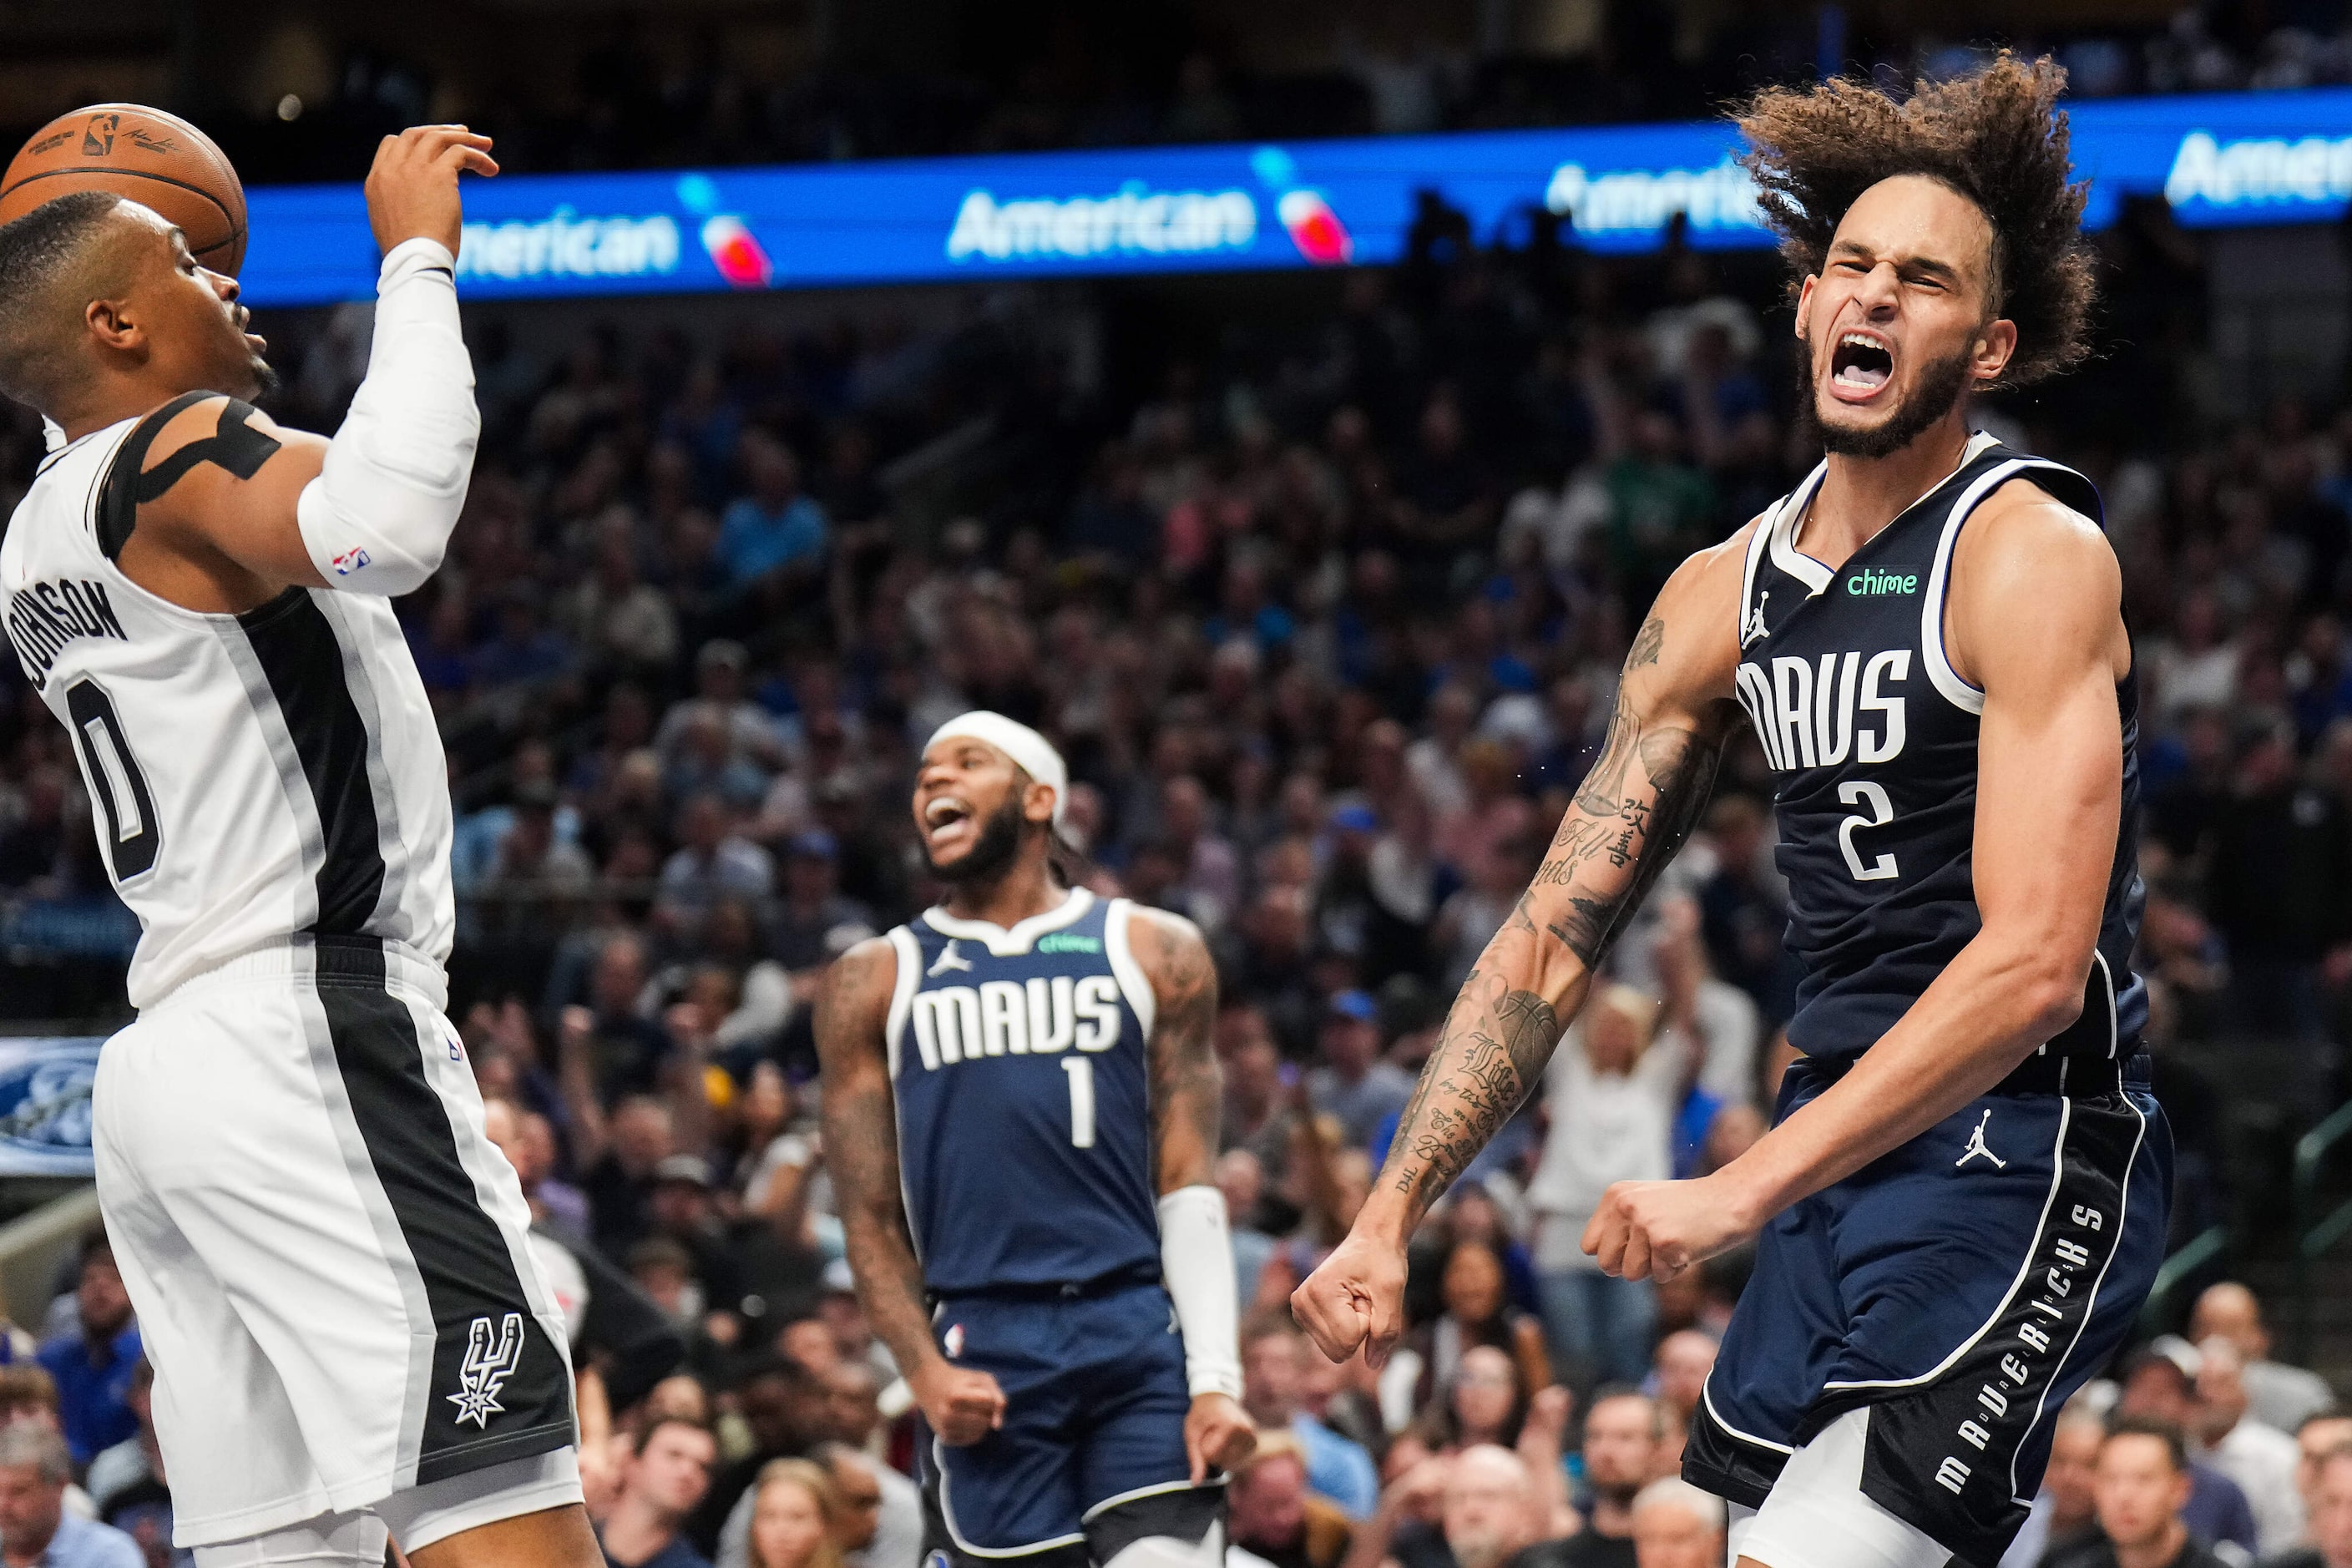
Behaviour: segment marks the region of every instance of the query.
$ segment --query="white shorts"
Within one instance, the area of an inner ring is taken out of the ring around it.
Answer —
[[[525,1242],[530,1216],[512,1169],[484,1134],[479,1097],[456,1033],[440,1011],[446,994],[438,966],[374,942],[307,938],[242,958],[179,986],[103,1047],[93,1089],[94,1141],[100,1205],[154,1372],[153,1418],[174,1498],[174,1543],[184,1548],[244,1540],[330,1514],[373,1509],[411,1489],[570,1447],[576,1436],[563,1319]]]
[[[1760,1508],[1753,1512],[1733,1504],[1726,1562],[1735,1565],[1744,1558],[1771,1568],[1939,1568],[1955,1560],[1950,1551],[1866,1496],[1862,1489],[1862,1469],[1871,1409],[1867,1405],[1842,1414],[1790,1456]]]

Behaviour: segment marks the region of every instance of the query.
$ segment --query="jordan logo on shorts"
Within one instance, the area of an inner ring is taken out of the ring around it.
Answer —
[[[459,1426],[469,1421],[485,1430],[490,1415],[504,1413],[497,1395],[520,1364],[524,1328],[520,1313],[507,1313],[493,1342],[491,1319],[487,1315],[476,1318],[471,1326],[469,1345],[460,1370],[460,1392],[446,1397],[459,1408],[456,1420]]]
[[[1964,1166],[1969,1159],[1981,1156],[1991,1162],[1997,1168],[2005,1169],[2007,1162],[1993,1152],[1986,1143],[1985,1134],[1990,1113],[1990,1107],[1983,1113],[1977,1127],[1970,1133],[1969,1142],[1961,1156],[1955,1163],[1955,1167]]]

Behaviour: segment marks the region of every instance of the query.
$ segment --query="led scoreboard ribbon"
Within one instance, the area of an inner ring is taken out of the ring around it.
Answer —
[[[1686,214],[1692,244],[1713,249],[1769,245],[1729,124],[1701,122],[613,174],[514,175],[468,184],[458,285],[467,299],[813,288],[1054,276],[1241,270],[1391,263],[1402,258],[1423,192],[1463,212],[1480,238],[1519,228],[1538,208],[1570,217],[1573,244],[1606,253],[1653,250],[1674,215]],[[2094,185],[2086,222],[2111,225],[2127,194],[2163,195],[2188,226],[2315,222],[2339,217],[2352,200],[2352,88],[2070,103],[2074,163]],[[316,304],[371,297],[377,264],[358,185],[254,188],[248,195],[252,242],[241,279],[257,305]]]

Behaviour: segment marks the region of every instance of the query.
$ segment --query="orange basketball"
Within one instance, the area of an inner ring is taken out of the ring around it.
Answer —
[[[90,106],[59,117],[37,132],[0,174],[0,223],[5,223],[58,196],[87,190],[105,190],[142,204],[181,228],[200,264],[233,275],[241,264],[247,243],[247,209],[240,180],[221,150],[197,128],[174,115],[144,106],[113,103]]]

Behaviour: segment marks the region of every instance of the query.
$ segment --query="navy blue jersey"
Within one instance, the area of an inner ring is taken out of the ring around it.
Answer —
[[[1788,945],[1804,969],[1788,1036],[1800,1051],[1833,1058],[1859,1055],[1893,1026],[1981,927],[1971,879],[1982,692],[1958,677],[1944,653],[1942,624],[1953,547],[1972,510],[2010,478],[2023,477],[2095,521],[2103,516],[2095,488],[2073,469],[2015,452],[1979,433],[1958,469],[1832,571],[1798,551],[1795,537],[1826,465],[1762,517],[1746,555],[1738,689],[1775,775],[1780,868],[1790,885]],[[2137,1037],[2147,1020],[2146,987],[2128,968],[2144,898],[2137,868],[2137,668],[2118,685],[2124,763],[2121,823],[2082,1017],[2048,1047],[2057,1053],[2110,1058]]]
[[[1127,942],[1133,905],[1074,889],[1058,908],[1005,929],[933,910],[889,933],[899,965],[885,1037],[894,1090],[905,1205],[928,1289],[943,1296],[1120,1278],[1157,1280],[1160,1242],[1151,1157],[1147,1052],[1155,997]]]

